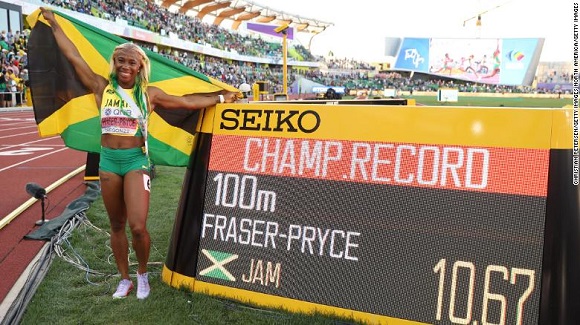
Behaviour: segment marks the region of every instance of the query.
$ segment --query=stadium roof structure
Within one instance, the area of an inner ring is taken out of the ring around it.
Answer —
[[[316,34],[320,33],[333,24],[331,23],[284,12],[246,0],[157,0],[162,7],[184,14],[195,16],[201,20],[207,16],[214,17],[213,24],[219,26],[225,21],[228,20],[232,22],[231,29],[237,30],[242,23],[248,21],[256,23],[267,23],[276,24],[281,26],[287,24],[298,32],[306,32]]]

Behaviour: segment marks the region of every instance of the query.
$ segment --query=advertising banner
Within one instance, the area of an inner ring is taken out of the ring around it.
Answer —
[[[257,32],[271,36],[282,37],[282,33],[278,33],[274,30],[280,25],[264,24],[248,22],[246,26],[247,29],[251,31]],[[287,34],[287,39],[289,40],[293,40],[294,38],[294,28],[289,28],[285,31]]]
[[[427,73],[429,70],[429,45],[429,39],[423,38],[405,38],[403,41],[396,60],[395,69],[401,69]]]
[[[404,38],[396,59],[395,69],[409,70],[479,83],[510,85],[530,85],[539,60],[539,56],[543,43],[541,39],[533,38],[525,39],[521,38],[515,39],[488,39]]]

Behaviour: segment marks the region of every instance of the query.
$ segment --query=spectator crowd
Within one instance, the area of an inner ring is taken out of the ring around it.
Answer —
[[[28,31],[0,31],[0,47],[1,51],[0,58],[1,63],[0,80],[0,107],[9,107],[21,105],[23,100],[23,94],[28,77],[28,72],[27,68],[28,62],[26,50]]]

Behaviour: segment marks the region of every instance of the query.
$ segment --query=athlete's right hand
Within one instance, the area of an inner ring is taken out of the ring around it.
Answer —
[[[43,16],[49,23],[53,24],[54,21],[55,23],[55,18],[53,12],[49,9],[43,8],[45,7],[40,7],[41,12]]]

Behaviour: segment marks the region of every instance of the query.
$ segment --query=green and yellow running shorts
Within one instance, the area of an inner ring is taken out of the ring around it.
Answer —
[[[114,149],[105,147],[101,147],[99,166],[101,171],[114,173],[118,175],[123,176],[129,172],[135,170],[142,170],[148,172],[150,171],[150,163],[143,147],[123,149]]]

